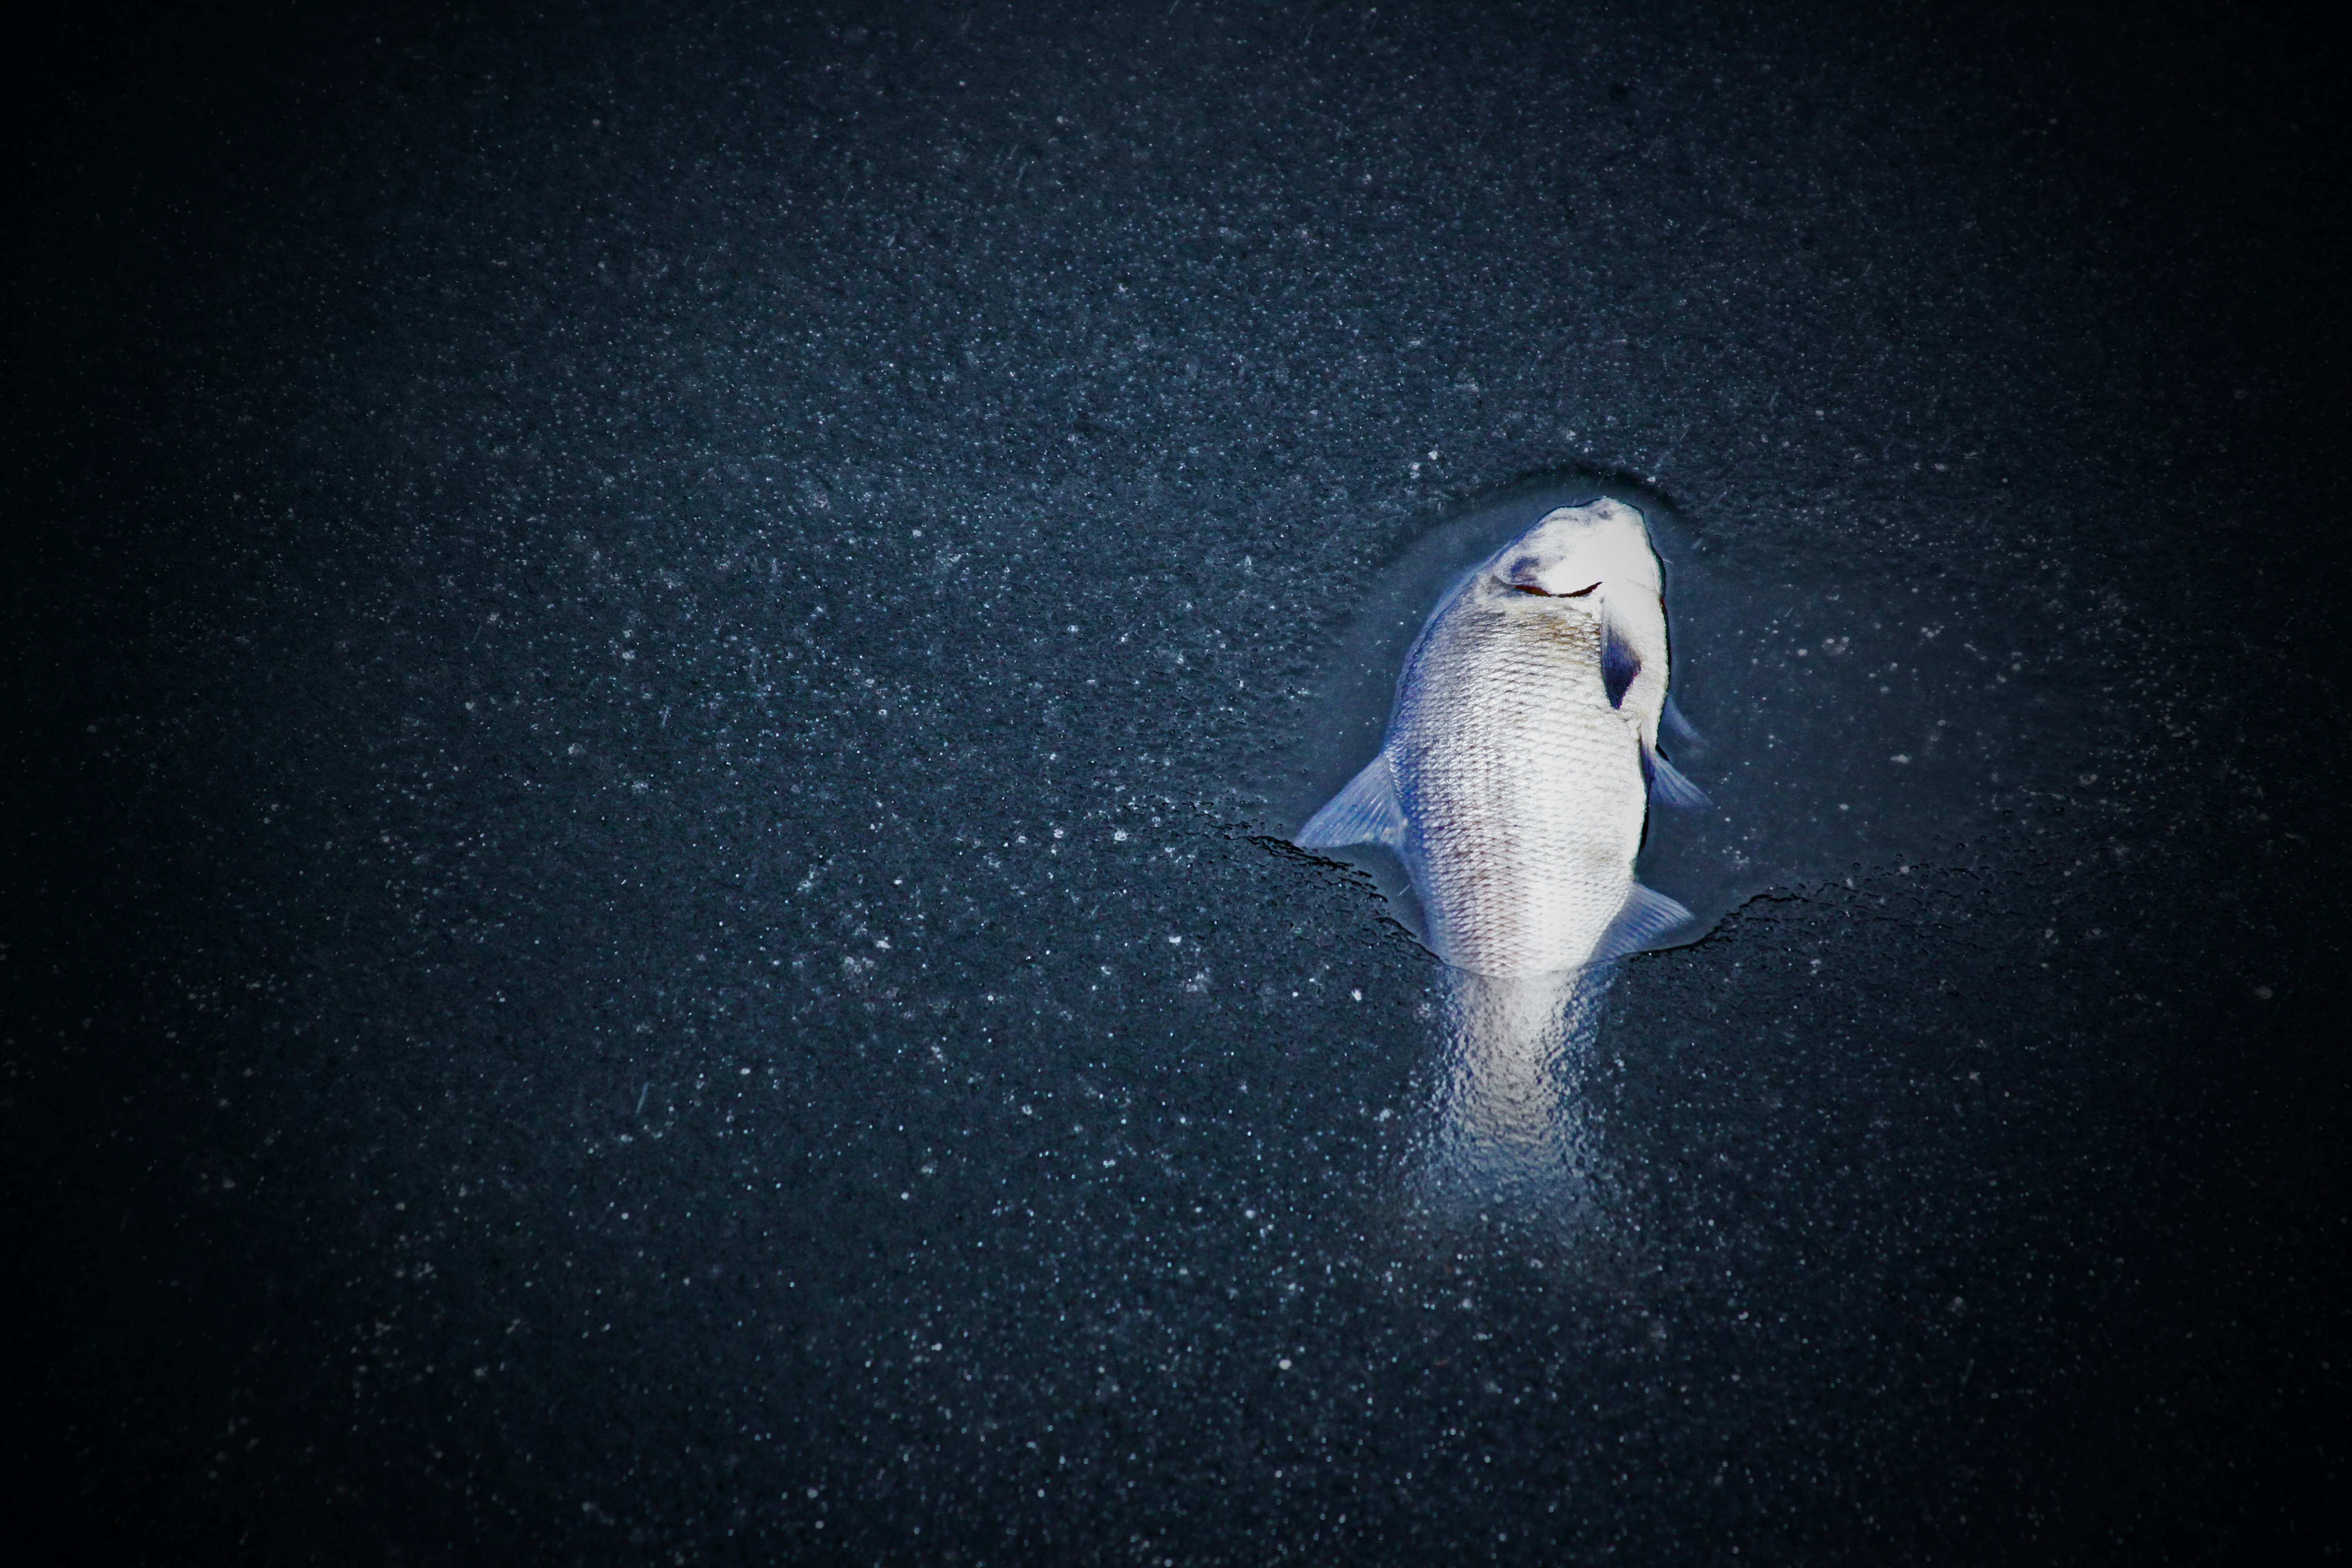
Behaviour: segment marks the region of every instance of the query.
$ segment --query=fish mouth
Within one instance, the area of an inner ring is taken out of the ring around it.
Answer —
[[[1537,584],[1526,583],[1507,583],[1503,584],[1522,594],[1550,597],[1580,598],[1591,595],[1602,584],[1597,581],[1581,589],[1554,594]]]

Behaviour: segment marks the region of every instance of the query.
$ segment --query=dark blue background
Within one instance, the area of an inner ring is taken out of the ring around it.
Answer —
[[[2102,16],[2032,7],[1218,5],[1108,7],[79,8],[13,51],[5,292],[5,1185],[16,1515],[154,1562],[1456,1563],[2308,1560],[2339,1547],[2345,1403],[2341,861],[2344,199],[2340,56],[2251,8]],[[1629,967],[1591,1099],[1619,1223],[1566,1262],[1497,1227],[1433,1237],[1400,1210],[1397,1178],[1433,1069],[1432,973],[1359,880],[1275,845],[1260,787],[1365,584],[1423,528],[1501,484],[1582,464],[1648,477],[1727,552],[1933,583],[2009,655],[2093,694],[2074,789],[2021,793],[1966,850],[1759,900],[1704,943]]]

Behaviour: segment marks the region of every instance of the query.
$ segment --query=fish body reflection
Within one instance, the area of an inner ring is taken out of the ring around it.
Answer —
[[[1612,965],[1539,975],[1499,979],[1450,967],[1445,973],[1443,1014],[1445,1048],[1417,1184],[1421,1207],[1438,1218],[1465,1210],[1548,1214],[1562,1219],[1586,1219],[1601,1183],[1598,1143],[1583,1089],[1592,1067]]]

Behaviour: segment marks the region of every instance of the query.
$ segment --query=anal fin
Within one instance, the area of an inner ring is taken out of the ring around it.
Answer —
[[[1710,798],[1660,754],[1644,746],[1643,752],[1643,770],[1651,798],[1660,804],[1679,808],[1695,808],[1710,805]]]
[[[1689,910],[1675,900],[1635,882],[1617,916],[1597,946],[1591,963],[1601,963],[1664,944],[1663,940],[1688,924],[1695,918]]]

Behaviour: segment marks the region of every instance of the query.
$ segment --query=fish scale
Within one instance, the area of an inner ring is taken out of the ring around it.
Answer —
[[[1644,787],[1636,731],[1608,700],[1601,670],[1601,621],[1577,601],[1515,596],[1489,606],[1465,606],[1436,623],[1413,658],[1389,741],[1409,831],[1401,847],[1422,890],[1433,947],[1456,966],[1500,978],[1550,973],[1585,963],[1627,900],[1642,833]]]

